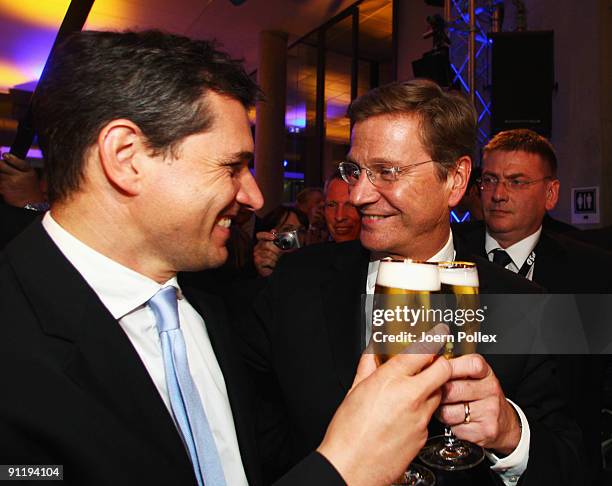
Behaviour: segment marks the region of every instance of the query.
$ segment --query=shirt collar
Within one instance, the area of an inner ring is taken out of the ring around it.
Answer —
[[[537,231],[516,243],[504,249],[508,254],[517,268],[521,268],[537,244],[539,240],[542,230],[542,226]],[[487,228],[485,238],[485,249],[488,255],[496,249],[502,249],[498,242],[490,235]]]
[[[452,231],[449,231],[449,237],[446,243],[440,251],[439,251],[429,259],[427,261],[433,262],[454,261],[456,253],[454,248],[454,244]],[[367,280],[367,290],[373,290],[375,287],[377,275],[380,263],[380,260],[369,261]]]
[[[171,285],[179,289],[178,283],[175,276],[162,285],[147,277],[124,266],[89,247],[63,228],[52,218],[51,213],[47,212],[43,218],[42,225],[58,248],[83,277],[115,319],[119,319],[144,304],[162,288]]]
[[[454,247],[453,236],[452,231],[449,231],[449,237],[446,243],[443,248],[429,259],[427,260],[430,262],[439,262],[454,261],[456,253]]]

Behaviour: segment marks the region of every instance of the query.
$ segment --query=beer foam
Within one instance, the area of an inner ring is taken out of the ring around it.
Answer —
[[[479,282],[478,273],[476,267],[464,268],[460,267],[450,268],[441,266],[439,267],[440,275],[440,279],[442,283],[449,285],[472,287],[479,287]]]
[[[395,261],[386,261],[382,260],[380,264],[377,277],[377,285],[394,288],[418,291],[440,291],[440,276],[436,264],[416,263],[408,261],[401,262]]]

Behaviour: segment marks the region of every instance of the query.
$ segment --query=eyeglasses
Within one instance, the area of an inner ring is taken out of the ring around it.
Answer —
[[[483,192],[489,192],[495,190],[498,184],[502,183],[507,191],[518,191],[523,190],[532,185],[545,180],[552,180],[553,176],[547,176],[539,179],[531,180],[526,180],[518,178],[502,179],[501,180],[494,176],[485,175],[476,181]]]
[[[356,185],[360,178],[362,171],[365,170],[368,180],[376,187],[387,187],[397,180],[400,176],[405,174],[409,169],[431,162],[435,162],[433,159],[401,167],[397,167],[380,164],[372,167],[362,167],[352,162],[341,162],[339,165],[340,174],[345,182],[352,186]]]

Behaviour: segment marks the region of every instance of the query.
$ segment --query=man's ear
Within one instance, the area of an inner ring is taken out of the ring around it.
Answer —
[[[101,166],[109,183],[126,195],[136,195],[140,192],[142,179],[142,154],[146,148],[143,143],[144,136],[138,126],[129,120],[123,119],[118,119],[110,122],[102,128],[98,136],[97,145]]]
[[[448,174],[448,181],[450,189],[448,204],[450,208],[457,206],[465,193],[471,172],[471,158],[467,156],[460,157],[455,166]]]
[[[560,183],[558,179],[554,179],[548,183],[548,186],[546,190],[546,197],[545,201],[546,201],[545,205],[547,212],[555,208],[557,204],[559,197]]]

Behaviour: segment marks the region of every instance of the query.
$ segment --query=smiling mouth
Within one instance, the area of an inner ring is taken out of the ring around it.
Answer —
[[[216,224],[222,227],[227,229],[230,228],[231,224],[232,221],[230,217],[224,217],[220,219],[219,219]]]
[[[390,216],[391,215],[376,215],[366,214],[362,214],[362,219],[367,220],[375,221],[376,220],[381,220],[386,218]]]

